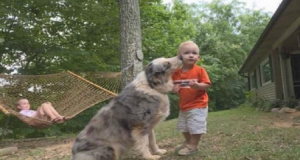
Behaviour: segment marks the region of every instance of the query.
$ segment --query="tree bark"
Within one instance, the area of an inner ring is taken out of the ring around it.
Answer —
[[[135,78],[137,74],[143,70],[143,63],[142,65],[143,57],[142,49],[141,32],[140,12],[139,5],[139,0],[119,0],[119,4],[120,28],[120,38],[121,70],[122,74],[121,83],[121,87],[123,88]]]

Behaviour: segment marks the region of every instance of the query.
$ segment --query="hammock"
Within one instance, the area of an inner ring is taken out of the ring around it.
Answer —
[[[91,82],[79,76],[72,72],[68,71],[62,73],[42,75],[6,75],[0,74],[0,110],[7,115],[12,115],[17,117],[25,123],[36,128],[45,128],[51,125],[52,122],[35,118],[24,116],[20,114],[16,106],[16,103],[19,99],[24,98],[28,99],[31,105],[31,109],[37,109],[43,102],[51,102],[54,108],[62,115],[72,118],[78,114],[96,104],[116,96],[116,93],[120,86],[119,80],[120,73],[109,73],[98,74],[98,78],[101,78],[101,83],[98,85]],[[102,85],[106,87],[98,86]]]

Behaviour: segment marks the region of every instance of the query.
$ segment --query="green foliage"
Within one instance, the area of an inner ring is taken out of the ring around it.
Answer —
[[[259,110],[269,112],[267,111],[271,111],[272,108],[279,108],[279,106],[283,103],[281,103],[282,101],[281,100],[277,100],[271,101],[269,99],[262,97],[264,98],[259,97],[255,97],[253,96],[253,92],[249,91],[250,92],[246,92],[245,95],[247,99],[246,100],[244,104],[243,102],[243,106],[250,106]]]
[[[247,85],[246,79],[238,74],[238,70],[242,65],[247,55],[253,46],[266,25],[270,17],[270,15],[262,11],[253,11],[245,8],[245,4],[235,0],[225,3],[220,0],[215,0],[210,3],[204,3],[198,6],[194,6],[195,21],[194,21],[197,27],[196,39],[195,40],[201,48],[202,62],[200,62],[206,69],[212,82],[212,86],[209,90],[210,102],[210,107],[214,110],[219,110],[233,108],[238,106],[246,100],[245,93],[247,89]]]
[[[275,104],[276,103],[274,103],[269,100],[265,98],[258,98],[254,101],[253,106],[254,107],[255,107],[262,111],[266,111],[267,112],[271,110],[273,107],[274,109]]]
[[[7,132],[8,133],[3,136],[6,138],[11,138],[15,139],[24,138],[42,137],[49,136],[60,135],[63,133],[56,127],[58,126],[52,126],[46,129],[40,130],[42,129],[37,129],[29,126],[24,123],[16,117],[12,116],[3,116],[4,119],[0,119],[1,125],[1,130],[3,130]],[[6,125],[7,122],[7,127]]]
[[[276,99],[272,101],[271,100],[272,106],[270,107],[275,108],[282,108],[284,105],[284,101],[280,99]]]
[[[271,111],[272,108],[284,108],[282,107],[296,108],[296,110],[299,105],[299,101],[293,97],[290,97],[285,100],[281,99],[270,100],[266,98],[262,98],[258,97],[254,98],[252,97],[251,93],[246,97],[248,97],[246,102],[245,104],[253,107],[263,111]]]
[[[77,133],[82,130],[95,114],[97,114],[98,110],[104,106],[106,105],[109,100],[102,102],[90,108],[83,112],[82,112],[75,117],[69,121],[60,125],[57,126],[59,126],[61,131],[65,133]]]
[[[58,72],[64,70],[69,70],[81,72],[86,71],[93,71],[102,70],[108,67],[105,62],[110,62],[110,65],[115,65],[119,63],[117,47],[119,43],[118,24],[118,8],[113,6],[117,6],[117,1],[75,1],[69,0],[65,1],[57,0],[53,1],[39,0],[29,1],[31,0],[25,0],[21,3],[18,1],[7,1],[1,1],[0,8],[0,20],[1,24],[0,37],[4,39],[4,42],[0,44],[0,49],[1,65],[6,67],[6,72],[11,72],[10,65],[15,67],[11,69],[18,69],[19,73],[36,74]]]
[[[176,1],[172,7],[162,5],[158,3],[147,3],[147,5],[141,5],[141,14],[142,32],[143,52],[145,56],[144,64],[147,64],[152,60],[159,57],[169,57],[177,55],[177,49],[182,42],[191,39],[195,36],[196,30],[192,16],[192,13],[189,5],[185,4],[180,1]]]
[[[286,101],[283,102],[286,107],[293,108],[297,108],[295,107],[299,106],[299,100],[294,97],[288,97]]]
[[[288,97],[286,100],[280,99],[274,99],[276,100],[272,101],[273,105],[273,108],[280,108],[284,107],[295,108],[298,106],[299,106],[299,100],[291,96],[292,97]]]
[[[170,103],[170,113],[168,117],[167,116],[167,120],[174,119],[178,117],[180,109],[179,111],[179,98],[177,94],[171,94],[169,95]]]

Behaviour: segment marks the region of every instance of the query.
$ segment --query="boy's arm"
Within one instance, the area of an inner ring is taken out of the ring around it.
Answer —
[[[205,69],[204,68],[200,68],[202,69],[199,72],[199,74],[198,81],[191,81],[189,84],[191,88],[199,90],[208,90],[206,89],[210,88],[211,84],[209,77]]]
[[[174,84],[174,86],[172,92],[173,93],[178,93],[180,89],[180,85],[178,84]]]
[[[212,85],[205,83],[191,82],[189,84],[192,89],[202,90],[206,90]]]

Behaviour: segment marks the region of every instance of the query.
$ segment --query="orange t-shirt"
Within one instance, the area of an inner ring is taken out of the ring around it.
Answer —
[[[186,111],[197,108],[204,108],[208,106],[208,95],[206,91],[207,90],[201,90],[193,89],[189,87],[181,87],[179,91],[179,103],[180,111]],[[198,81],[198,83],[202,83],[211,84],[210,80],[207,73],[205,69],[199,66],[195,65],[189,70],[184,72],[180,69],[176,70],[173,75],[172,78],[175,82],[179,80],[183,81],[193,79]]]

